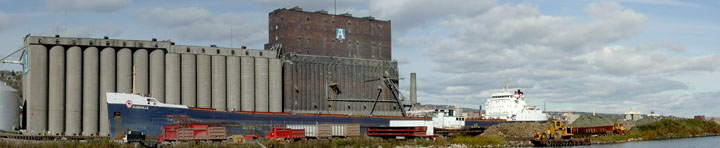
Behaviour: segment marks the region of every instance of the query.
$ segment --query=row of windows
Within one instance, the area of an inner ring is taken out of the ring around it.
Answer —
[[[492,98],[511,98],[511,96],[492,96]]]
[[[346,30],[347,32],[345,33],[350,34],[352,34],[353,30],[352,32],[353,28],[352,27],[348,27]],[[276,24],[273,28],[273,31],[279,31],[280,27],[280,26]],[[371,26],[370,32],[370,36],[375,36],[375,32]],[[331,31],[335,31],[334,29],[329,31],[327,27],[323,27],[323,31],[326,32]],[[302,24],[298,25],[298,29],[301,30],[303,29]],[[310,30],[310,25],[306,25],[305,30]],[[383,35],[382,33],[378,33],[377,35],[380,37],[384,36]],[[361,34],[358,32],[356,32],[356,34]],[[383,30],[381,29],[377,31],[381,31],[380,32]]]
[[[275,36],[275,41],[284,40],[284,36]],[[376,45],[373,41],[371,44],[371,46],[383,46],[383,44],[382,42],[378,42]],[[347,40],[347,42],[350,45],[351,45],[353,41],[351,40]],[[298,41],[302,41],[302,36],[298,36]],[[359,40],[355,40],[355,44],[358,45],[359,45]],[[328,39],[327,38],[323,38],[323,42],[327,42]],[[310,38],[305,38],[308,43],[310,42]],[[339,40],[340,43],[342,43],[346,42],[345,40]],[[331,42],[335,42],[338,40],[336,39],[332,39]]]

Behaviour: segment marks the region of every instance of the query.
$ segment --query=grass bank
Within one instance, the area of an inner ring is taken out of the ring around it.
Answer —
[[[506,140],[500,137],[483,137],[477,136],[473,137],[467,136],[457,136],[459,137],[443,138],[441,137],[433,139],[408,139],[404,140],[386,139],[375,137],[338,138],[314,140],[305,140],[292,142],[269,140],[252,141],[244,144],[232,144],[224,142],[207,143],[205,142],[193,142],[175,143],[168,146],[184,148],[199,147],[215,147],[219,148],[230,147],[248,147],[250,148],[261,147],[258,142],[267,147],[281,147],[294,148],[298,147],[302,148],[333,147],[394,147],[398,146],[419,147],[445,147],[453,145],[463,145],[471,147],[494,146],[501,146]],[[6,139],[2,139],[0,142],[0,147],[6,147],[10,148],[19,147],[25,148],[26,147],[50,148],[57,147],[73,147],[86,148],[109,147],[119,148],[124,147],[134,147],[133,145],[117,143],[106,140],[81,141],[37,141]]]
[[[502,144],[505,142],[505,138],[495,137],[483,137],[477,136],[473,137],[467,136],[460,136],[456,137],[446,138],[440,137],[433,139],[408,139],[404,140],[386,139],[375,137],[338,138],[322,140],[310,140],[287,143],[280,141],[263,141],[263,144],[269,147],[349,147],[385,147],[408,146],[413,147],[417,146],[426,147],[444,147],[449,146],[452,144],[459,144],[472,147],[489,146],[494,146]]]
[[[115,143],[108,140],[101,140],[77,141],[38,141],[28,140],[6,139],[2,139],[0,142],[0,147],[5,148],[54,148],[58,147],[77,148],[106,148],[110,147],[115,148],[125,148],[123,147],[132,148],[136,146],[132,146],[134,145]]]
[[[631,140],[660,140],[664,139],[687,138],[691,137],[714,136],[720,135],[720,125],[714,123],[710,121],[704,121],[688,119],[679,119],[675,120],[671,119],[661,119],[660,121],[648,124],[636,126],[625,135],[611,135],[592,137],[591,140],[609,142],[613,142]]]

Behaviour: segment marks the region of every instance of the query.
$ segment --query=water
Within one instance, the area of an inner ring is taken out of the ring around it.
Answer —
[[[664,140],[628,142],[617,144],[591,145],[589,146],[576,146],[576,148],[602,148],[611,147],[616,148],[614,147],[621,148],[697,148],[707,148],[720,147],[720,136],[714,136],[712,137],[689,138],[679,139]]]

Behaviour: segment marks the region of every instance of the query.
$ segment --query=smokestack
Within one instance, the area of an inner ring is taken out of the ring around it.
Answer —
[[[411,73],[410,76],[410,99],[411,105],[413,105],[417,104],[417,96],[416,79],[416,73]]]

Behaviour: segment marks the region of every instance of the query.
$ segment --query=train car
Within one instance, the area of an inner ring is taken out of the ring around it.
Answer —
[[[276,139],[291,140],[295,141],[296,140],[303,140],[306,138],[305,135],[305,129],[294,129],[283,127],[272,127],[273,131],[266,136],[266,139]]]

